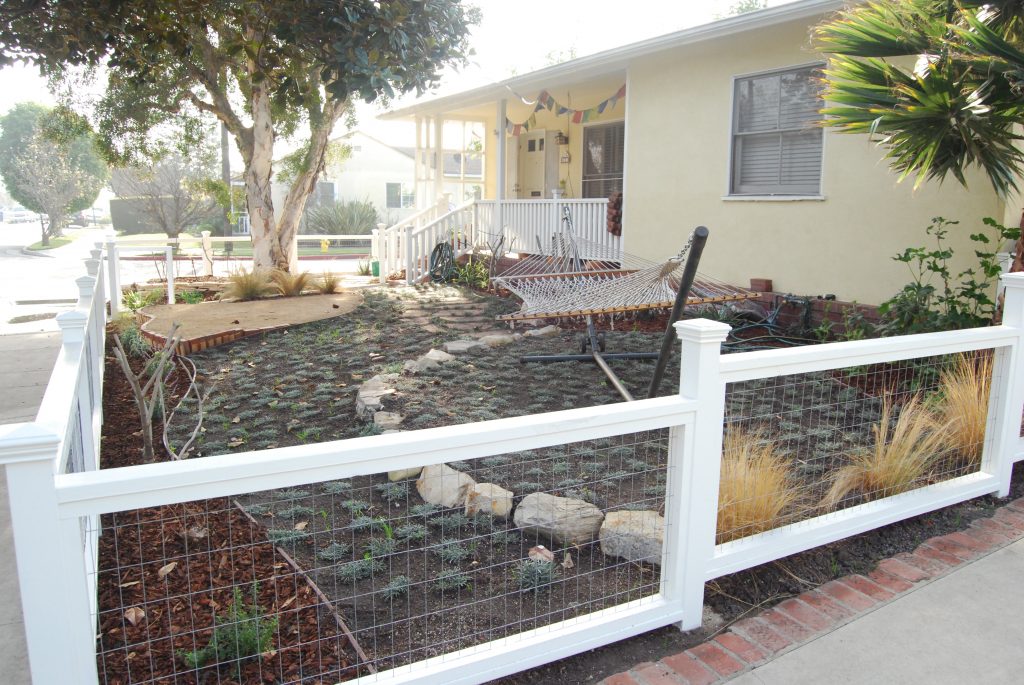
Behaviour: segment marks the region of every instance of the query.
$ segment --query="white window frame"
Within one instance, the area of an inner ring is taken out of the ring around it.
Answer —
[[[403,181],[385,182],[385,209],[407,209],[415,206],[415,184],[411,184]],[[388,186],[399,185],[399,206],[393,206],[389,205]]]
[[[734,201],[824,201],[823,186],[825,167],[825,142],[827,137],[823,129],[821,138],[821,166],[819,175],[817,192],[791,193],[780,192],[776,193],[741,193],[734,191],[736,172],[736,147],[738,115],[737,83],[743,80],[816,68],[823,69],[826,65],[822,60],[766,70],[734,75],[731,82],[730,122],[728,131],[729,143],[729,156],[725,189],[723,200]]]
[[[587,153],[586,147],[586,133],[588,129],[595,127],[606,126],[616,124],[622,124],[623,128],[623,148],[622,155],[623,165],[620,192],[624,192],[626,169],[626,160],[625,156],[627,129],[624,118],[606,120],[587,122],[582,124],[580,144],[580,187],[579,192],[581,198],[585,198],[584,191],[586,162],[584,157]]]

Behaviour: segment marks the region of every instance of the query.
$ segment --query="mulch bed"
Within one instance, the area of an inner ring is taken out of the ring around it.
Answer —
[[[105,685],[126,685],[130,683],[335,683],[357,676],[355,649],[336,620],[332,608],[324,605],[304,576],[266,540],[266,532],[226,498],[121,512],[103,517],[99,548],[99,625],[98,670]],[[277,621],[269,650],[257,657],[196,669],[187,666],[182,654],[206,647],[212,637],[215,616],[225,616],[237,587],[248,605],[258,605],[262,614]],[[103,468],[137,465],[142,460],[137,418],[128,385],[112,357],[108,355],[104,397]]]

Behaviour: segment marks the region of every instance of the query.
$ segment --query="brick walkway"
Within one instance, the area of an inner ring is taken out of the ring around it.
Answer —
[[[626,671],[606,678],[600,685],[708,685],[727,681],[861,617],[920,587],[999,549],[1024,538],[1024,497],[1003,506],[990,518],[973,521],[968,529],[933,538],[923,543],[912,553],[904,553],[882,561],[867,576],[852,575],[829,582],[816,589],[786,600],[754,617],[741,620],[713,639],[678,654],[666,657],[655,663],[641,663]]]

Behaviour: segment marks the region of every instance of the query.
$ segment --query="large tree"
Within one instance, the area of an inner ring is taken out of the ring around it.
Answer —
[[[293,241],[306,200],[315,188],[334,124],[348,112],[352,97],[367,101],[429,87],[446,65],[463,61],[468,53],[466,33],[476,14],[457,0],[20,0],[0,5],[0,55],[5,60],[28,59],[52,74],[71,66],[105,67],[107,93],[97,109],[98,129],[110,152],[125,158],[146,147],[148,134],[156,127],[195,123],[199,115],[213,115],[226,125],[242,156],[256,267],[290,267]],[[270,195],[275,138],[308,131],[304,145],[304,159],[281,208],[276,211]]]
[[[41,242],[47,246],[51,237],[59,236],[72,214],[92,206],[107,177],[107,166],[97,151],[95,139],[82,119],[63,109],[51,109],[35,103],[19,103],[0,120],[0,174],[11,197],[27,208],[47,217],[41,219]]]
[[[920,182],[952,176],[966,187],[965,171],[972,166],[984,170],[995,190],[1005,195],[1018,188],[1023,166],[1021,127],[1024,123],[1024,5],[1023,1],[919,0],[879,0],[848,9],[815,29],[816,46],[831,57],[826,73],[827,124],[845,132],[870,134],[881,143],[895,170]],[[1022,270],[1024,242],[1018,240],[1013,270]]]

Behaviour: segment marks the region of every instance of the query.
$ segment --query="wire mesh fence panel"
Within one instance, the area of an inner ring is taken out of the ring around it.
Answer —
[[[978,471],[985,437],[992,372],[991,351],[939,356],[732,383],[728,386],[718,522],[718,542],[725,542]]]
[[[333,682],[394,668],[656,595],[660,587],[660,551],[667,471],[668,429],[664,429],[427,467],[407,472],[393,472],[116,514],[105,519],[100,570],[100,673],[104,683],[140,682]]]

